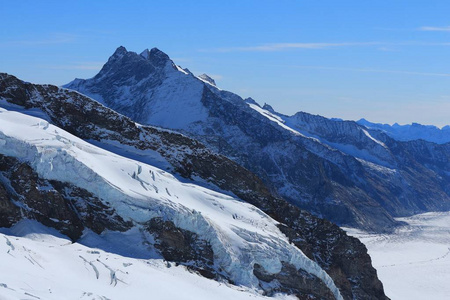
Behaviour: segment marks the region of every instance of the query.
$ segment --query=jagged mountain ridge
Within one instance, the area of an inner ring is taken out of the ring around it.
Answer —
[[[391,230],[397,224],[391,216],[401,216],[432,210],[445,210],[450,208],[448,161],[449,145],[436,145],[425,142],[402,142],[394,140],[382,132],[370,130],[353,122],[333,120],[302,113],[289,117],[278,114],[269,107],[262,108],[253,101],[245,101],[236,94],[221,90],[175,65],[166,54],[155,48],[145,52],[153,55],[139,55],[120,46],[97,75],[91,79],[71,81],[66,87],[86,94],[138,122],[180,130],[186,134],[199,140],[220,153],[229,157],[256,174],[271,188],[292,203],[342,225],[362,228],[375,231]],[[421,154],[420,147],[428,152]]]
[[[431,125],[423,125],[416,123],[409,124],[405,125],[400,125],[396,123],[392,125],[376,123],[370,122],[364,119],[357,120],[357,123],[371,129],[378,130],[382,131],[394,139],[401,141],[409,141],[422,139],[423,140],[439,144],[443,144],[450,143],[450,125],[447,125],[441,128]]]
[[[288,204],[283,200],[272,196],[257,177],[227,158],[213,153],[198,142],[175,132],[137,124],[98,103],[78,93],[48,85],[33,85],[6,74],[0,74],[0,106],[32,115],[37,115],[70,132],[101,147],[146,163],[150,163],[191,178],[203,185],[210,183],[223,190],[231,192],[243,200],[255,205],[284,225],[278,227],[289,239],[310,258],[317,262],[333,279],[345,299],[362,298],[384,299],[382,285],[376,277],[376,272],[370,265],[370,259],[363,245],[356,240],[347,236],[342,230],[328,222],[316,218]],[[267,279],[267,275],[258,273],[259,277]]]

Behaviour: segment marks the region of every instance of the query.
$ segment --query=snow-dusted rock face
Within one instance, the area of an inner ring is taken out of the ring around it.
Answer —
[[[373,123],[368,121],[364,119],[360,119],[357,123],[364,126],[369,129],[379,130],[385,133],[394,139],[400,141],[405,141],[422,140],[435,143],[440,144],[450,143],[450,125],[445,126],[441,129],[435,126],[431,125],[423,125],[416,123],[409,124],[405,125],[400,125],[396,123],[392,125],[387,124]]]
[[[1,106],[27,114],[39,116],[80,137],[102,147],[141,162],[159,166],[181,175],[216,190],[220,189],[231,192],[240,198],[260,208],[266,213],[279,222],[277,226],[305,255],[316,262],[334,281],[345,299],[385,299],[383,289],[370,262],[370,258],[362,244],[357,240],[349,237],[337,226],[301,211],[282,199],[273,196],[256,176],[227,158],[213,153],[198,142],[175,132],[137,124],[95,101],[78,93],[48,85],[35,85],[23,82],[12,76],[1,74]],[[199,257],[194,250],[200,245],[204,245],[205,239],[192,239],[194,232],[179,228],[172,223],[154,218],[142,225],[160,239],[154,247],[161,250],[165,256],[183,262],[186,258]],[[293,278],[299,278],[305,275],[292,273],[295,269],[289,264],[282,264],[283,275],[270,274],[259,263],[254,275],[261,280],[278,280],[286,293],[296,292],[292,289]],[[189,265],[206,276],[211,276],[211,269],[207,263],[210,259],[210,251],[203,252],[196,265]],[[302,287],[304,292],[318,287],[317,282],[306,279],[307,284]],[[174,245],[174,237],[191,243],[182,242]],[[187,250],[181,252],[173,250],[173,247]],[[139,174],[135,178],[141,178]]]
[[[150,50],[146,49],[139,55],[133,52],[129,52],[123,47],[119,47],[97,75],[89,81],[77,79],[69,84],[70,88],[74,89],[95,99],[118,112],[123,114],[142,124],[152,124],[168,128],[181,129],[194,122],[206,120],[208,114],[205,108],[197,101],[201,96],[204,83],[175,65],[166,54],[156,48]],[[172,118],[165,118],[170,114]],[[122,85],[117,85],[118,81]]]
[[[267,185],[292,203],[342,225],[362,228],[373,231],[390,230],[398,224],[392,217],[427,211],[450,209],[448,161],[449,157],[448,145],[430,145],[425,142],[415,146],[416,141],[409,143],[399,142],[378,131],[374,132],[356,123],[328,119],[303,113],[292,116],[284,116],[275,112],[268,104],[261,108],[253,99],[245,101],[237,95],[217,88],[178,67],[166,56],[163,68],[159,58],[152,62],[148,55],[144,56],[119,48],[104,67],[93,79],[70,82],[66,87],[80,91],[132,118],[143,123],[181,130],[186,134],[201,141],[216,151],[227,156],[258,175]],[[132,113],[121,107],[122,103],[136,106]],[[187,113],[180,117],[179,110]],[[172,111],[174,104],[178,108]],[[421,153],[419,148],[427,150]]]

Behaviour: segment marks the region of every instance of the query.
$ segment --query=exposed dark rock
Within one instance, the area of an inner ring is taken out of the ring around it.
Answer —
[[[98,234],[102,233],[106,229],[114,231],[125,231],[131,228],[134,224],[130,221],[126,221],[116,213],[114,209],[109,206],[109,203],[104,203],[98,198],[89,192],[81,188],[75,186],[68,183],[51,180],[50,182],[53,187],[61,194],[64,199],[68,199],[74,208],[84,227],[88,228]]]
[[[287,213],[285,217],[287,224],[279,226],[280,230],[288,236],[291,242],[300,248],[309,257],[314,260],[328,273],[340,290],[345,299],[389,299],[385,296],[382,284],[377,277],[376,271],[371,265],[371,260],[366,248],[358,239],[348,236],[337,226],[325,220],[307,217],[301,212],[297,218],[294,220],[292,215],[300,212],[294,210],[292,213]],[[290,207],[283,208],[290,210]],[[285,210],[279,213],[286,213]]]
[[[264,282],[260,285],[271,297],[274,293],[281,292],[296,295],[300,300],[325,299],[335,299],[335,297],[325,284],[318,278],[301,269],[297,269],[289,263],[283,262],[281,272],[274,274],[267,273],[263,267],[255,263],[253,274],[260,280]]]
[[[193,232],[176,227],[172,221],[165,221],[161,218],[154,218],[147,222],[146,229],[155,236],[156,241],[155,246],[166,260],[182,264],[188,267],[188,269],[193,270],[208,278],[214,278],[218,275],[214,268],[214,254],[211,245],[205,240],[201,239],[198,235]]]
[[[361,227],[369,230],[390,231],[398,224],[380,203],[366,192],[360,184],[366,172],[360,163],[350,156],[343,156],[336,151],[326,148],[310,140],[291,135],[289,131],[272,125],[268,120],[260,120],[261,116],[255,111],[247,109],[244,103],[239,102],[223,101],[214,93],[205,88],[201,102],[209,109],[211,117],[218,119],[221,127],[228,126],[238,126],[245,136],[251,137],[241,146],[241,140],[230,137],[220,141],[222,146],[218,147],[210,137],[196,135],[196,137],[226,156],[233,157],[242,165],[259,176],[267,186],[271,187],[274,192],[281,195],[295,205],[312,212],[317,215],[326,217],[335,222],[351,227]],[[383,186],[383,182],[376,178],[369,183],[378,186]],[[215,136],[220,135],[220,131],[211,128],[211,135]],[[310,147],[317,147],[316,152],[324,151],[317,154],[311,151]],[[229,153],[226,149],[233,149]]]
[[[10,227],[24,218],[34,219],[45,225],[56,229],[75,241],[81,237],[84,228],[92,229],[95,233],[100,233],[105,229],[124,231],[130,228],[132,224],[123,220],[113,209],[108,207],[100,200],[87,191],[67,183],[42,179],[37,174],[27,163],[21,162],[15,158],[0,154],[0,199],[0,227]]]
[[[2,181],[0,184],[0,227],[4,227],[8,228],[18,222],[22,217],[20,208],[14,204],[13,199],[17,198],[7,192],[6,186],[2,179]]]

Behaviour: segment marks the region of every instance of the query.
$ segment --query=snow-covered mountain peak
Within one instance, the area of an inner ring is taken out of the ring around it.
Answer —
[[[201,80],[205,81],[210,84],[214,86],[216,86],[215,80],[208,75],[204,73],[202,74],[197,77],[201,79]]]
[[[123,57],[124,55],[128,53],[127,49],[123,46],[119,46],[115,51],[111,57],[110,56],[110,60],[113,59],[119,59]]]
[[[119,46],[116,50],[113,55],[120,54],[126,54],[128,52],[126,48],[123,46]]]
[[[133,51],[129,51],[121,45],[111,56],[100,72],[96,77],[100,76],[101,77],[105,75],[105,73],[109,73],[109,75],[134,76],[140,78],[151,76],[164,72],[177,69],[167,54],[156,48],[146,49],[139,54]]]
[[[150,54],[150,50],[148,48],[146,49],[140,53],[140,57],[141,56],[146,59],[148,59]]]
[[[166,53],[155,47],[153,47],[150,51],[150,57],[163,57],[169,59],[170,59],[168,55]]]
[[[140,56],[149,61],[155,64],[163,65],[169,61],[171,61],[168,55],[162,51],[155,47],[150,50],[146,49],[142,52],[141,52]]]
[[[179,66],[178,65],[179,68],[188,74],[193,75],[193,73],[187,68],[183,68]]]
[[[243,100],[248,104],[253,104],[259,107],[261,107],[253,98],[249,97]]]
[[[93,79],[73,81],[63,87],[76,90],[89,96],[125,115],[131,115],[137,122],[145,124],[152,123],[162,127],[172,127],[181,128],[185,125],[196,121],[203,120],[207,117],[207,113],[201,101],[205,81],[194,76],[190,73],[175,65],[168,55],[157,48],[146,49],[140,54],[119,47],[97,75]],[[177,118],[177,122],[173,123],[167,115]]]
[[[262,107],[263,109],[268,111],[272,113],[275,113],[275,111],[272,107],[272,106],[266,103],[265,102],[263,107]]]

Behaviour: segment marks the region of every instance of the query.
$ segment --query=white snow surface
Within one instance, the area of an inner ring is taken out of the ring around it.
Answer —
[[[41,119],[10,111],[0,108],[0,153],[27,161],[40,176],[47,179],[66,181],[89,191],[110,204],[123,218],[139,223],[147,221],[154,217],[162,217],[172,221],[180,228],[194,232],[210,243],[215,255],[215,267],[223,269],[237,285],[242,285],[255,290],[258,286],[258,281],[253,274],[253,264],[258,263],[269,273],[278,273],[281,269],[281,262],[287,262],[320,278],[330,289],[338,300],[342,298],[332,279],[314,262],[306,257],[299,249],[292,245],[276,226],[277,222],[255,207],[238,199],[193,184],[181,182],[170,174],[158,168],[119,156],[90,144]]]
[[[202,96],[203,88],[203,83],[195,77],[185,71],[180,67],[173,64],[172,61],[168,61],[164,67],[164,76],[163,83],[159,85],[150,91],[144,92],[140,95],[142,103],[141,110],[146,112],[147,117],[138,121],[144,124],[150,124],[164,128],[179,129],[183,129],[192,123],[206,120],[208,116],[208,111],[203,105],[200,100]],[[132,106],[138,100],[135,99],[136,91],[147,84],[148,77],[138,81],[133,79],[125,84],[116,88],[120,91],[115,102],[123,106]],[[83,85],[78,85],[76,80],[67,85],[73,84],[77,85],[77,90],[84,95],[96,100],[108,107],[110,107],[100,94],[92,93]],[[148,55],[148,51],[140,54],[145,59]],[[135,120],[137,119],[132,116],[128,116]],[[96,80],[101,82],[101,78]]]
[[[46,299],[50,300],[71,299],[101,300],[112,299],[232,299],[267,299],[255,291],[244,287],[236,287],[208,279],[189,272],[184,267],[164,262],[162,259],[141,259],[123,256],[98,249],[88,247],[79,243],[73,243],[66,237],[61,235],[57,231],[30,220],[23,220],[10,229],[0,229],[0,300],[25,299]],[[295,299],[284,295],[279,295],[275,298],[288,299]]]
[[[270,112],[271,111],[266,110],[262,108],[257,105],[251,103],[247,103],[249,107],[250,107],[268,119],[276,123],[281,127],[291,132],[296,135],[303,136],[301,137],[306,137],[305,135],[290,127],[285,124],[285,120],[284,120],[279,116]]]
[[[401,228],[392,234],[370,234],[354,229],[344,228],[349,234],[358,238],[367,246],[373,265],[377,270],[378,276],[383,283],[386,295],[395,300],[421,300],[425,299],[442,300],[450,300],[450,212],[432,212],[409,217],[396,219],[402,221],[407,222],[407,226]]]
[[[158,86],[152,93],[151,98],[152,98],[151,109],[147,109],[149,116],[145,123],[168,128],[181,129],[194,122],[207,120],[208,115],[208,111],[198,99],[200,99],[203,91],[203,84],[190,75],[183,71],[173,69],[172,62],[168,62],[165,68],[167,76],[164,80],[164,83]],[[125,95],[122,100],[130,100],[130,96]]]

